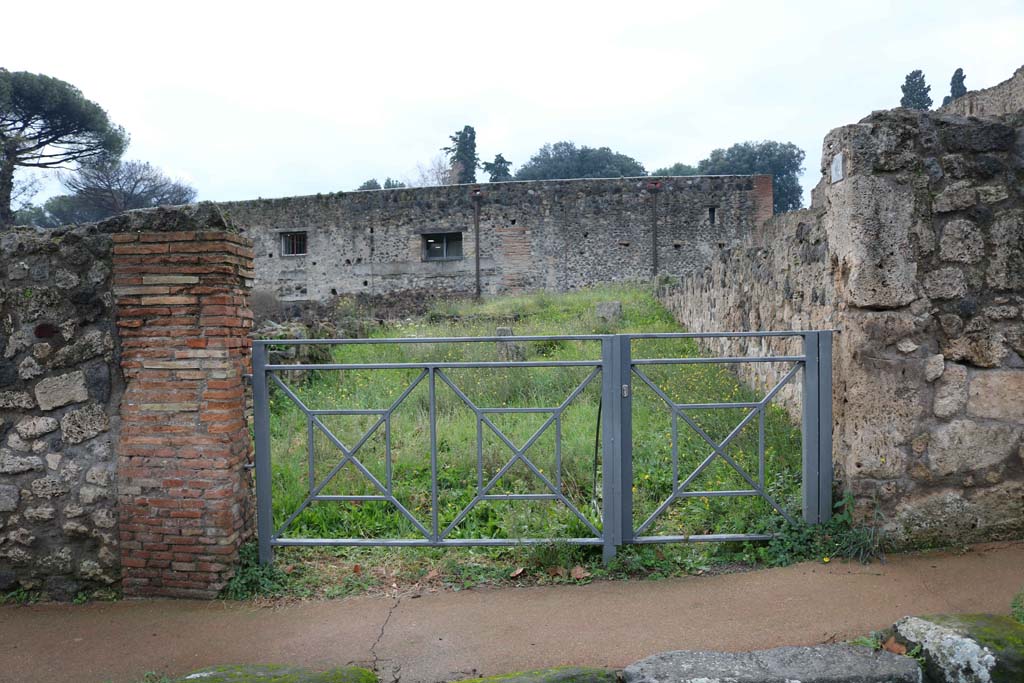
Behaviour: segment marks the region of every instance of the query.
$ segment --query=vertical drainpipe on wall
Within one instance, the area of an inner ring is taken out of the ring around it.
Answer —
[[[651,195],[651,201],[652,211],[651,215],[652,227],[652,279],[657,279],[659,269],[658,252],[658,222],[657,201],[658,193],[663,185],[660,181],[647,183],[647,188]]]
[[[474,188],[472,194],[474,205],[474,233],[475,255],[475,295],[476,299],[481,299],[481,266],[480,243],[480,227],[481,199],[484,193],[478,188]]]

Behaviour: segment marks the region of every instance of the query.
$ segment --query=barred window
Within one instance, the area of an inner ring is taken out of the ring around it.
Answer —
[[[282,244],[281,250],[283,255],[292,256],[305,255],[307,252],[307,232],[292,232],[281,234]]]
[[[462,237],[462,232],[449,233],[423,234],[423,260],[455,260],[463,258]]]

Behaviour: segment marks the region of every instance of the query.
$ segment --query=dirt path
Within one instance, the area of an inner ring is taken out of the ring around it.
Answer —
[[[176,676],[208,665],[232,663],[288,663],[319,668],[355,663],[376,667],[385,682],[417,683],[567,664],[621,666],[656,652],[674,649],[741,650],[842,640],[885,626],[904,615],[940,612],[1008,612],[1011,598],[1024,584],[1024,542],[984,545],[963,554],[927,554],[892,557],[886,565],[812,564],[749,573],[658,581],[604,582],[589,585],[436,593],[417,598],[355,598],[263,608],[241,603],[176,601],[130,601],[81,605],[0,606],[0,681],[23,683],[61,681],[135,683],[149,670]]]

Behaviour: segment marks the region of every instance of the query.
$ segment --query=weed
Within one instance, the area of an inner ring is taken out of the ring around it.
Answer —
[[[1024,624],[1024,589],[1022,589],[1014,598],[1011,604],[1011,613],[1014,619],[1018,621],[1019,623]]]
[[[285,594],[289,581],[289,575],[285,573],[277,563],[260,565],[258,561],[258,548],[255,543],[251,542],[244,545],[240,551],[240,560],[234,575],[222,591],[222,596],[228,599],[237,600],[250,599],[254,597],[278,597]]]
[[[0,604],[11,604],[26,605],[38,603],[42,596],[40,592],[35,590],[30,590],[23,588],[18,588],[0,596]]]
[[[850,645],[867,647],[873,650],[881,650],[883,644],[880,636],[876,633],[872,633],[868,635],[858,637],[847,642]]]

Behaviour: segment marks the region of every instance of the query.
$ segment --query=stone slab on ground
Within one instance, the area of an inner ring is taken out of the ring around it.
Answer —
[[[506,674],[460,681],[460,683],[618,683],[618,672],[614,670],[598,668],[582,667],[558,667],[552,668]]]
[[[357,667],[343,667],[321,672],[314,672],[298,667],[278,665],[233,665],[206,668],[176,679],[174,683],[377,683],[377,677],[369,670]]]
[[[1018,683],[1024,680],[1024,626],[1009,617],[989,614],[960,614],[904,618],[895,624],[894,629],[899,640],[910,648],[920,647],[928,680],[937,683]]]
[[[787,647],[749,652],[678,651],[658,654],[626,667],[624,671],[624,683],[793,683],[797,681],[804,683],[921,683],[921,669],[914,659],[863,647],[844,645],[822,645],[811,647]]]

